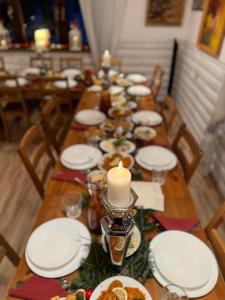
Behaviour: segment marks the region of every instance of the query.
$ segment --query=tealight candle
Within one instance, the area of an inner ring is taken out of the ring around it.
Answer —
[[[119,166],[113,168],[108,171],[107,176],[107,194],[109,203],[113,206],[118,208],[126,206],[129,202],[130,196],[130,191],[131,175],[130,171],[122,166],[122,162],[120,160]]]
[[[102,57],[102,65],[108,67],[110,66],[111,62],[111,56],[109,52],[109,50],[105,50]]]

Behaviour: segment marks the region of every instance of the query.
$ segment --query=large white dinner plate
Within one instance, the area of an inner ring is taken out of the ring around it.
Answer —
[[[109,138],[111,139],[104,140],[100,143],[99,147],[104,151],[108,153],[114,152],[118,152],[131,153],[136,149],[136,145],[130,141],[126,140],[125,139],[123,145],[120,146],[122,147],[115,147],[114,144],[114,142],[118,139],[114,138]]]
[[[118,71],[111,69],[110,69],[108,73],[108,77],[118,76],[116,75],[118,75]],[[98,74],[98,78],[103,78],[104,77],[104,73],[103,70],[99,70],[97,76]]]
[[[66,69],[61,72],[61,75],[69,78],[73,78],[72,79],[76,76],[81,74],[81,71],[78,69],[74,69],[70,68],[72,69]]]
[[[132,121],[136,124],[152,126],[156,126],[162,123],[163,119],[161,115],[156,112],[152,111],[144,110],[140,110],[132,115]]]
[[[151,93],[151,89],[143,85],[134,85],[129,87],[128,86],[127,93],[133,96],[146,96],[150,94]]]
[[[21,76],[34,75],[40,75],[41,70],[39,69],[41,68],[31,67],[29,68],[25,68],[27,69],[23,70],[21,74],[23,75]]]
[[[148,169],[153,170],[170,170],[174,168],[177,164],[177,158],[175,154],[171,151],[163,147],[152,145],[154,146],[147,146],[140,149],[139,150],[136,156],[137,160],[137,162],[148,167]]]
[[[80,240],[79,233],[77,229],[72,222],[65,218],[66,219],[58,219],[52,220],[41,225],[33,232],[28,241],[26,249],[28,255],[31,262],[38,267],[45,269],[53,269],[61,267],[65,265],[72,260],[74,256],[78,253],[80,245]]]
[[[103,122],[106,118],[105,114],[99,111],[91,109],[86,109],[78,112],[75,116],[75,120],[79,123],[87,125],[97,125]]]
[[[61,227],[67,226],[71,230],[66,229],[67,234],[74,238],[79,237],[72,234],[75,229],[78,233],[80,238],[80,247],[78,252],[70,262],[62,267],[49,270],[41,268],[33,264],[29,257],[27,250],[27,248],[25,252],[25,256],[28,267],[36,274],[48,278],[56,278],[68,275],[78,269],[82,263],[84,259],[86,259],[89,254],[90,247],[91,241],[91,237],[89,232],[85,225],[76,220],[67,218],[60,218],[50,221],[55,222],[61,225],[59,230],[61,230]],[[59,243],[61,242],[59,238]]]
[[[63,89],[67,88],[67,82],[64,80],[58,80],[54,82],[54,86],[58,88]],[[68,80],[68,87],[71,88],[75,87],[77,85],[77,81],[74,80],[70,78]]]
[[[193,252],[193,254],[199,257],[199,253],[201,250],[206,260],[206,255],[208,260],[204,262],[210,265],[209,277],[205,284],[199,287],[193,288],[184,288],[189,298],[201,297],[209,293],[214,287],[217,281],[218,275],[218,266],[216,260],[214,256],[208,247],[200,240],[194,236],[185,232],[172,230],[171,231],[167,231],[159,234],[152,240],[150,244],[150,248],[151,254],[150,261],[155,260],[155,256],[159,248],[159,244],[166,236],[177,235],[175,237],[182,236],[182,240],[177,239],[175,244],[179,244],[179,247],[182,247],[182,242],[184,238],[183,236],[192,236],[188,238],[195,242],[198,246],[200,250],[197,250],[197,253]],[[159,269],[157,263],[156,265],[156,261],[153,270],[153,275],[161,285],[165,286],[173,282],[172,280],[168,280],[162,273]],[[180,258],[180,253],[179,256],[174,258],[174,254],[171,255],[171,251],[166,252],[169,246],[165,249],[165,256],[167,256],[167,262],[170,257],[173,262],[173,267],[169,271],[172,273],[177,271],[177,266],[179,270],[178,262]],[[188,262],[180,261],[181,265],[183,266],[183,271],[180,280],[186,276],[186,272],[190,269],[188,265],[186,270],[185,268]],[[183,247],[183,250],[180,249],[179,251],[187,251],[186,247]],[[202,273],[205,269],[203,266]],[[196,278],[194,274],[192,276]],[[191,281],[193,279],[190,277]],[[163,251],[163,249],[160,250]]]
[[[18,85],[20,86],[24,86],[30,82],[25,78],[21,77],[20,77],[18,78],[17,79]],[[5,85],[9,87],[16,87],[17,85],[16,80],[12,79],[8,79],[10,80],[6,80]]]
[[[144,286],[136,280],[130,277],[124,276],[115,276],[108,278],[99,284],[95,289],[90,298],[90,300],[97,300],[103,291],[107,290],[109,286],[113,281],[118,280],[122,283],[124,287],[128,287],[137,288],[145,295],[145,300],[152,300],[152,297]]]
[[[96,148],[89,145],[83,144],[77,144],[64,149],[60,157],[60,160],[63,165],[68,168],[76,170],[83,170],[94,167],[98,164],[102,157],[102,154],[100,150]]]
[[[126,75],[128,76],[126,78],[132,82],[135,83],[142,83],[147,82],[147,78],[146,76],[142,74],[135,73],[133,74]]]
[[[125,89],[121,86],[112,85],[109,89],[110,94],[112,95],[116,95],[122,93],[124,90]]]

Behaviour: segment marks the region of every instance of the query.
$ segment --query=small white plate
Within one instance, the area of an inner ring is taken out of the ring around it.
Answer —
[[[32,67],[34,68],[30,67],[32,68],[26,68],[26,69],[22,71],[21,75],[23,76],[32,75],[40,75],[40,71],[41,72],[39,68]]]
[[[97,125],[103,122],[106,118],[105,114],[99,111],[91,109],[80,110],[75,116],[75,119],[78,123],[88,125]]]
[[[115,152],[133,153],[136,148],[136,145],[133,143],[127,140],[124,140],[123,146],[115,147],[114,144],[114,142],[118,139],[112,138],[111,139],[105,140],[100,143],[99,147],[104,151],[108,153]]]
[[[142,74],[135,73],[133,74],[129,74],[126,78],[132,82],[137,84],[138,83],[142,83],[147,82],[147,78],[146,76]]]
[[[134,136],[139,139],[141,140],[148,141],[152,140],[156,135],[156,131],[153,128],[145,126],[139,126],[135,128],[134,132]],[[144,136],[142,136],[143,132],[147,132],[145,133],[148,134],[148,137]]]
[[[79,236],[81,240],[81,242],[79,250],[77,254],[69,263],[62,267],[51,270],[47,270],[36,266],[30,260],[26,248],[25,254],[25,258],[29,268],[31,269],[31,271],[40,276],[48,278],[56,278],[65,276],[73,272],[78,269],[89,254],[91,242],[91,236],[88,230],[85,225],[78,221],[73,219],[67,218],[60,218],[49,221],[55,223],[60,224],[60,226],[59,230],[61,230],[64,226],[69,224],[70,230],[67,229],[69,236],[74,229],[79,233]],[[76,237],[72,235],[74,238]],[[59,242],[60,244],[60,239]]]
[[[17,80],[19,86],[24,86],[30,82],[25,78],[21,77],[18,77]],[[16,87],[17,85],[16,81],[13,79],[8,79],[10,80],[6,80],[5,85],[9,87]]]
[[[94,85],[90,86],[87,90],[91,92],[101,92],[102,90],[102,86],[98,85]]]
[[[107,290],[109,286],[113,281],[118,280],[122,283],[124,287],[128,287],[137,288],[145,295],[145,300],[152,300],[152,298],[149,293],[147,289],[140,283],[136,280],[130,277],[124,276],[114,276],[105,280],[98,285],[95,289],[90,298],[90,300],[97,300],[100,296],[103,291]]]
[[[63,89],[67,88],[67,82],[64,80],[58,80],[54,82],[54,86],[58,88]],[[76,81],[72,79],[68,79],[68,87],[71,88],[75,87],[77,85],[77,81]]]
[[[130,109],[132,109],[132,110],[137,108],[138,104],[136,102],[132,101],[128,101],[126,105],[124,105]]]
[[[62,71],[61,74],[62,76],[73,79],[74,77],[81,74],[81,71],[78,69],[66,69]]]
[[[152,111],[144,110],[140,110],[132,115],[132,117],[131,117],[133,122],[138,125],[152,126],[156,126],[162,123],[163,119],[161,115],[156,112]]]
[[[116,75],[118,75],[118,71],[111,69],[110,69],[108,73],[108,77],[118,76]],[[99,70],[97,76],[98,74],[98,78],[103,78],[104,76],[104,71],[103,70]]]
[[[124,88],[120,86],[118,86],[114,85],[110,87],[109,90],[110,94],[112,95],[116,95],[122,93],[124,90]]]
[[[127,92],[129,94],[133,96],[146,96],[151,94],[151,89],[143,85],[133,85],[135,86],[128,87]]]

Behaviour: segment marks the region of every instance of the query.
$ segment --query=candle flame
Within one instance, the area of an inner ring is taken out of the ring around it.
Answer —
[[[121,160],[118,165],[119,170],[121,170],[123,166],[123,164]]]

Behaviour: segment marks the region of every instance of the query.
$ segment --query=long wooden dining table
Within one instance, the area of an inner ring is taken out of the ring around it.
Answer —
[[[183,177],[179,164],[176,168],[169,172],[166,182],[162,187],[165,198],[165,212],[159,213],[165,216],[185,218],[197,218],[196,211],[192,202],[190,194],[186,183]],[[62,217],[64,216],[60,207],[60,194],[72,190],[78,190],[85,193],[86,189],[81,185],[76,183],[55,181],[56,180],[51,179],[46,189],[46,194],[34,225],[34,229],[41,224],[54,218]],[[98,106],[100,102],[101,94],[85,91],[82,96],[75,113],[83,109],[92,108]],[[33,273],[28,267],[24,256],[23,255],[15,274],[10,283],[8,289],[16,286],[17,281],[23,281],[30,277]],[[217,282],[213,290],[209,294],[197,299],[214,300],[220,300],[225,299],[225,286],[221,275],[219,275]],[[63,147],[64,148],[77,143],[86,143],[83,131],[80,131],[70,128],[66,137]],[[160,285],[153,276],[147,281],[145,285],[151,295],[153,300],[159,299]],[[164,125],[162,124],[155,127],[157,134],[154,141],[158,144],[165,145],[169,145],[166,131]],[[156,110],[155,103],[150,96],[139,98],[139,104],[138,109]],[[199,238],[207,244],[208,242],[203,228],[200,226],[197,230],[192,232],[192,234]],[[67,170],[58,159],[54,169],[54,173]],[[87,211],[84,209],[79,220],[87,225]],[[147,181],[150,177],[150,172],[143,169],[141,169],[143,176]],[[146,238],[152,237],[158,233],[153,230],[146,234]],[[79,271],[76,271],[68,276],[71,280]],[[11,300],[16,298],[6,296],[6,299]]]

